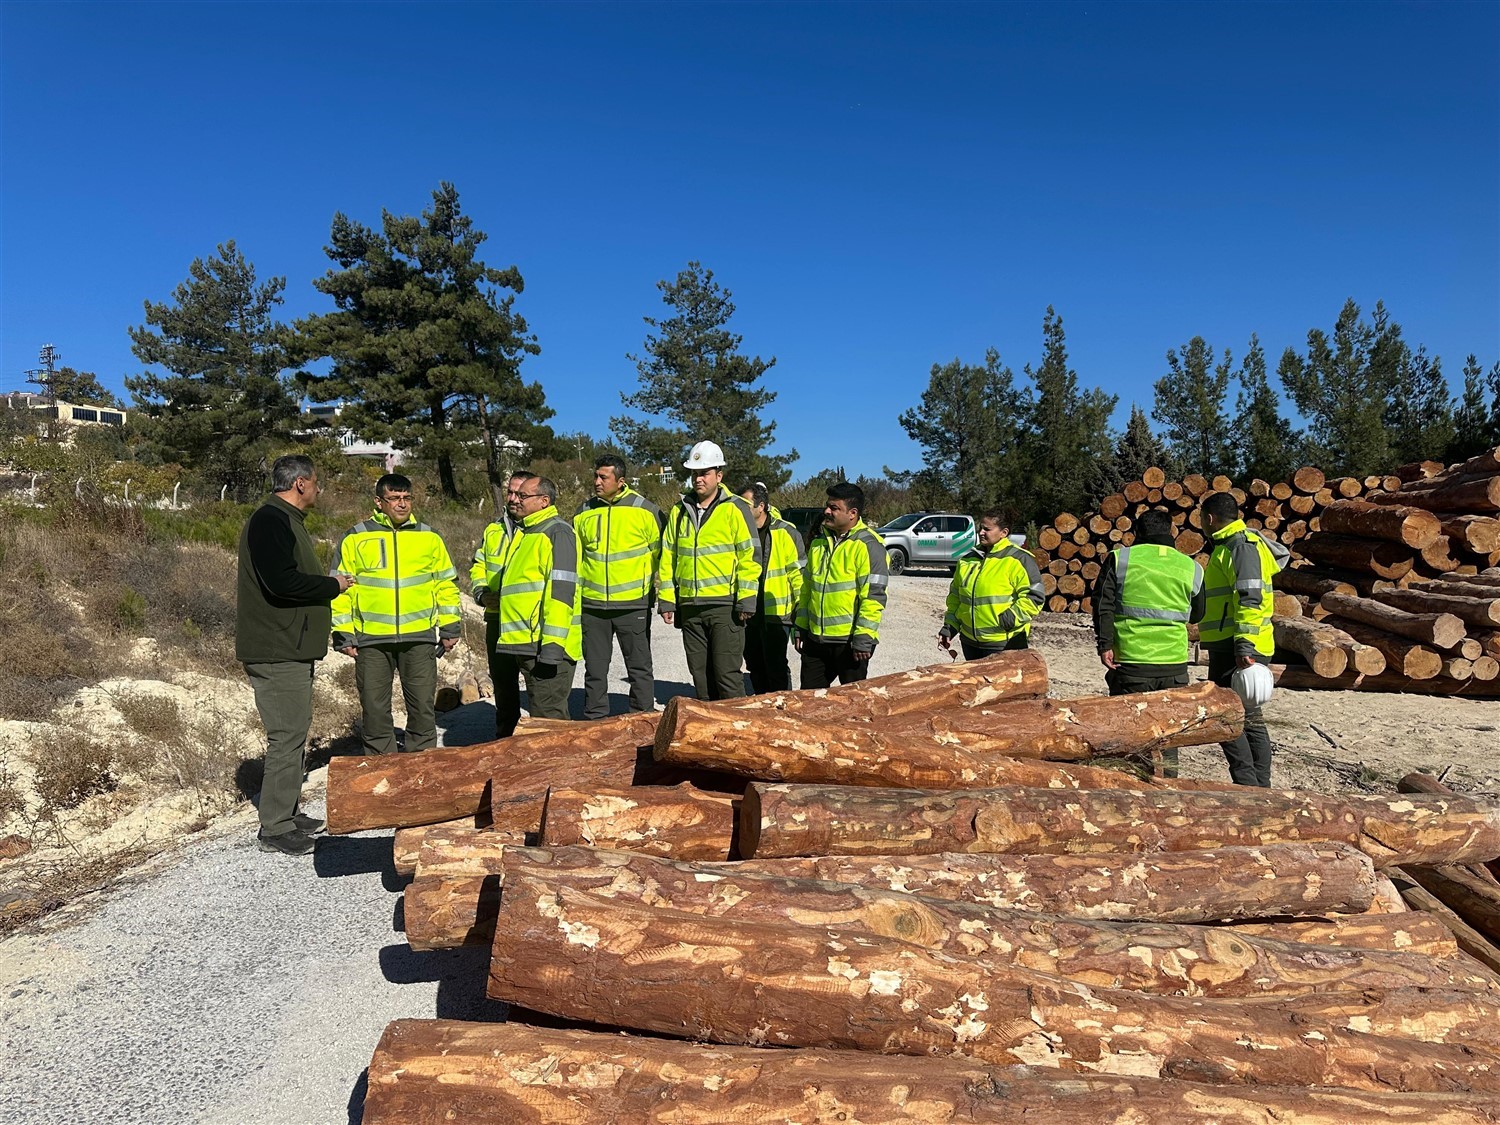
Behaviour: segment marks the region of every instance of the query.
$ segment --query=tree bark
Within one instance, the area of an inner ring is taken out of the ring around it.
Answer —
[[[1500,948],[1494,948],[1494,942],[1500,939],[1500,889],[1492,879],[1486,880],[1467,867],[1409,865],[1403,869],[1409,877],[1431,893],[1475,930],[1491,939],[1492,959],[1500,962]]]
[[[1386,670],[1413,680],[1429,679],[1440,674],[1443,659],[1436,649],[1427,647],[1405,637],[1397,636],[1358,621],[1346,621],[1341,616],[1333,615],[1324,620],[1344,631],[1357,642],[1374,647],[1386,657]]]
[[[704,792],[685,783],[674,787],[636,787],[624,789],[553,789],[548,796],[540,833],[541,844],[551,847],[577,845],[617,849],[682,860],[727,860],[735,856],[734,841],[737,823],[737,800],[727,795]]]
[[[1451,613],[1469,624],[1485,628],[1492,628],[1500,624],[1500,595],[1488,598],[1425,592],[1421,587],[1414,588],[1379,591],[1374,596],[1377,601],[1416,613]]]
[[[1272,622],[1276,646],[1302,655],[1314,673],[1325,678],[1337,677],[1347,669],[1349,661],[1349,650],[1355,643],[1352,637],[1329,625],[1309,618],[1273,617]]]
[[[1500,1007],[1477,993],[1410,989],[1298,996],[1252,1001],[1153,996],[1124,990],[1097,989],[1020,969],[997,969],[896,941],[806,927],[743,923],[627,904],[527,880],[510,886],[498,920],[488,995],[556,1016],[741,1044],[863,1049],[898,1054],[961,1054],[990,1061],[1153,1077],[1187,1075],[1226,1084],[1324,1085],[1462,1093],[1500,1090]]]
[[[1403,897],[1413,908],[1447,928],[1461,952],[1492,971],[1500,973],[1500,950],[1483,934],[1471,926],[1450,907],[1425,887],[1417,884],[1404,870],[1398,869],[1398,886]]]
[[[423,825],[472,815],[490,807],[496,828],[534,831],[539,825],[542,800],[549,783],[582,780],[587,784],[625,786],[637,780],[638,747],[649,746],[655,731],[656,713],[627,715],[475,745],[434,749],[411,754],[376,757],[338,756],[330,760],[327,785],[327,830],[338,835],[367,829]],[[492,788],[498,780],[500,800],[491,802]]]
[[[1488,554],[1500,549],[1500,520],[1489,516],[1456,514],[1440,516],[1442,529],[1452,542],[1473,553]]]
[[[1330,592],[1351,596],[1358,594],[1356,588],[1350,583],[1329,577],[1316,570],[1308,569],[1286,569],[1274,576],[1274,585],[1276,589],[1316,598]]]
[[[842,854],[929,854],[937,852],[1070,853],[1185,851],[1227,846],[1252,846],[1296,840],[1344,842],[1365,852],[1378,868],[1400,863],[1481,863],[1500,856],[1500,808],[1464,797],[1412,796],[1390,797],[1323,796],[1295,790],[1167,791],[1008,789],[938,792],[756,783],[749,785],[742,804],[740,846],[743,855],[764,858]]]
[[[1350,690],[1452,696],[1481,699],[1500,699],[1500,681],[1474,679],[1459,681],[1440,678],[1415,679],[1391,671],[1377,676],[1361,676],[1348,673],[1331,681],[1319,678],[1306,669],[1287,667],[1276,681],[1278,685],[1289,689]]]
[[[1500,511],[1500,476],[1490,475],[1459,480],[1440,487],[1422,487],[1404,486],[1400,491],[1372,493],[1365,498],[1373,503],[1402,505],[1425,508],[1434,512],[1461,512],[1473,514],[1486,514]],[[1421,482],[1426,486],[1434,485],[1435,481]]]
[[[1337,593],[1327,593],[1321,596],[1321,606],[1342,618],[1362,623],[1391,634],[1395,634],[1434,648],[1450,649],[1464,640],[1466,629],[1464,621],[1451,613],[1415,613],[1389,605],[1373,598],[1360,598]]]
[[[1321,532],[1302,542],[1302,554],[1317,563],[1355,571],[1368,571],[1379,577],[1394,580],[1406,575],[1414,565],[1413,551],[1402,544]]]
[[[1281,1087],[1233,1089],[1196,1083],[1124,1076],[1097,1077],[994,1066],[959,1058],[912,1059],[859,1051],[789,1050],[710,1045],[594,1031],[446,1020],[401,1019],[388,1024],[371,1058],[363,1116],[364,1125],[575,1125],[599,1123],[799,1121],[818,1125],[854,1121],[909,1125],[1075,1125],[1082,1120],[1099,1125],[1220,1125],[1281,1121],[1309,1125],[1338,1125],[1374,1121],[1420,1125],[1483,1125],[1500,1117],[1500,1098]]]
[[[1301,941],[1309,944],[1376,949],[1387,949],[1421,954],[1438,959],[1456,957],[1459,952],[1453,933],[1439,921],[1421,912],[1408,909],[1403,913],[1336,916],[1320,921],[1255,922],[1236,923],[1230,928],[1253,935],[1266,936],[1285,941]]]
[[[1432,546],[1442,534],[1442,525],[1437,516],[1424,509],[1372,504],[1361,500],[1346,499],[1335,502],[1321,512],[1322,531],[1362,537],[1389,540],[1417,550]]]
[[[1463,597],[1486,601],[1500,600],[1500,588],[1484,585],[1473,581],[1475,575],[1457,576],[1451,575],[1445,578],[1420,583],[1408,588],[1424,593],[1432,593]]]
[[[494,832],[489,823],[488,811],[484,810],[481,814],[432,824],[398,829],[393,833],[393,864],[397,875],[410,878],[415,872],[418,860],[422,848],[429,838],[437,839],[440,832],[446,838],[453,833],[471,833],[484,830],[497,842],[524,843],[524,833]]]

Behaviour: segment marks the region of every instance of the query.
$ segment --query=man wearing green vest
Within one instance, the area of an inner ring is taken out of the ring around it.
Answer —
[[[1221,687],[1229,687],[1235,670],[1257,663],[1269,664],[1274,651],[1272,577],[1285,566],[1291,554],[1284,545],[1270,541],[1245,526],[1235,498],[1226,492],[1209,495],[1199,507],[1202,526],[1214,545],[1205,574],[1206,606],[1199,633],[1208,650],[1210,679]],[[1272,746],[1260,706],[1246,706],[1244,732],[1233,742],[1222,743],[1234,784],[1270,787]]]
[[[259,846],[261,850],[299,856],[314,850],[313,834],[322,831],[324,821],[298,813],[307,740],[312,716],[312,692],[315,663],[327,654],[330,625],[330,602],[349,588],[353,580],[348,574],[325,575],[304,522],[305,512],[314,506],[320,489],[314,464],[305,456],[278,457],[272,468],[273,495],[248,519],[239,541],[237,589],[236,656],[244,665],[267,738],[259,806]]]
[[[582,654],[577,535],[572,525],[560,516],[556,507],[556,485],[547,477],[532,477],[510,492],[507,501],[508,513],[519,528],[509,543],[502,561],[497,610],[497,662],[499,673],[494,683],[499,738],[512,735],[520,717],[518,676],[526,682],[529,714],[536,718],[569,719],[568,700],[577,663]]]
[[[349,529],[334,548],[335,570],[354,575],[358,584],[335,600],[332,607],[333,646],[355,660],[356,687],[361,702],[364,749],[367,756],[393,753],[397,748],[392,711],[393,679],[399,675],[406,712],[405,751],[414,752],[437,746],[436,715],[437,659],[454,649],[461,636],[461,596],[455,581],[457,572],[442,538],[434,529],[412,517],[412,482],[402,474],[387,473],[375,483],[375,514]]]
[[[787,653],[788,641],[804,577],[805,553],[800,534],[769,502],[768,489],[758,481],[741,489],[740,496],[751,507],[764,561],[755,610],[746,627],[745,655],[753,692],[758,694],[790,690],[792,685]]]
[[[1174,549],[1170,514],[1157,508],[1142,514],[1135,522],[1136,539],[1131,546],[1114,549],[1102,564],[1093,595],[1094,625],[1100,659],[1107,670],[1105,678],[1111,695],[1134,694],[1188,685],[1188,624],[1202,620],[1205,608],[1204,572],[1194,559]],[[1178,751],[1174,748],[1162,751],[1163,772],[1170,778],[1178,775]]]
[[[822,528],[809,547],[807,565],[796,616],[797,650],[802,655],[801,688],[827,688],[835,682],[848,683],[864,680],[878,642],[879,628],[887,599],[888,571],[887,554],[882,540],[862,520],[866,500],[860,486],[841,481],[828,489]]]
[[[658,507],[628,485],[626,462],[615,454],[597,458],[594,471],[594,496],[581,507],[573,521],[579,544],[579,576],[582,595],[582,643],[585,666],[583,719],[594,720],[608,716],[608,675],[614,643],[618,639],[630,689],[630,711],[643,712],[655,709],[653,665],[650,644],[650,617],[655,595],[655,573],[661,550],[662,515]]]
[[[499,518],[487,525],[473,556],[470,573],[471,593],[475,600],[485,611],[485,650],[492,686],[498,683],[499,672],[495,647],[498,630],[498,589],[505,550],[517,529],[507,510],[502,509]],[[523,484],[536,479],[536,474],[521,469],[508,478],[506,497],[520,489]]]

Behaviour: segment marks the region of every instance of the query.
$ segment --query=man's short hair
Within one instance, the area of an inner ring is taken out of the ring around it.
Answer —
[[[390,492],[403,491],[410,492],[412,488],[412,483],[409,478],[404,475],[395,473],[388,473],[381,476],[375,484],[375,494],[378,500]]]
[[[846,507],[863,515],[865,508],[865,499],[863,491],[858,485],[845,481],[841,481],[829,487],[826,491],[827,499],[843,501]]]
[[[1227,492],[1218,492],[1210,495],[1204,499],[1201,505],[1201,509],[1204,514],[1213,516],[1217,520],[1223,523],[1232,522],[1240,517],[1240,507],[1234,496]]]
[[[997,527],[1008,529],[1014,525],[1014,513],[1008,505],[998,505],[981,512],[979,519],[979,523],[988,520],[995,522]]]
[[[549,477],[536,476],[535,481],[536,492],[546,498],[549,504],[555,503],[557,495],[557,488],[555,484]]]
[[[294,454],[279,457],[274,461],[271,472],[273,492],[284,492],[290,490],[298,479],[312,479],[315,474],[315,468],[310,458],[304,455]]]
[[[736,493],[742,497],[748,493],[752,495],[751,504],[755,507],[767,507],[769,503],[769,494],[765,485],[760,482],[751,482],[744,484]]]
[[[1164,545],[1173,543],[1172,515],[1164,509],[1154,508],[1143,513],[1135,520],[1135,528],[1138,539],[1156,542]]]
[[[536,474],[530,470],[524,469],[518,469],[508,476],[507,481],[527,481],[536,479]]]
[[[624,480],[628,472],[627,462],[620,456],[616,454],[604,454],[595,459],[594,470],[609,467],[617,479]]]

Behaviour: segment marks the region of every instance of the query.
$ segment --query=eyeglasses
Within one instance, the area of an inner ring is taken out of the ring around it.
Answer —
[[[525,499],[534,498],[543,494],[540,493],[526,493],[508,490],[505,495],[510,498]]]

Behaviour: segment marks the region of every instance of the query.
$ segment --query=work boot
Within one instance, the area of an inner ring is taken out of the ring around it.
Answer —
[[[293,815],[292,819],[295,829],[309,836],[313,836],[323,833],[326,829],[326,821],[297,812]]]
[[[315,844],[314,838],[302,831],[295,829],[290,832],[269,837],[258,833],[258,846],[261,851],[269,853],[278,852],[288,855],[298,856],[307,854],[313,851]]]

